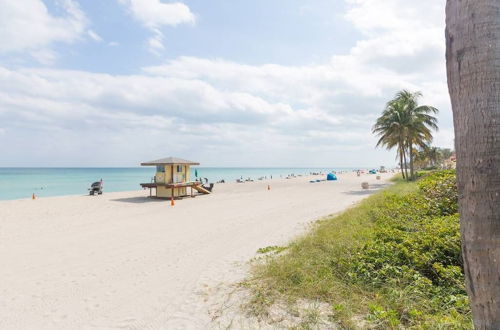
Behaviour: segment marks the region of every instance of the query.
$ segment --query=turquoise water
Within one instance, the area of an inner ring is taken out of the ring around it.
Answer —
[[[151,182],[155,169],[150,167],[143,167],[139,168],[0,168],[0,200],[30,198],[33,193],[40,197],[87,194],[91,183],[102,179],[104,184],[104,193],[109,192],[128,191],[141,189],[139,183]],[[198,177],[208,178],[209,182],[216,182],[223,179],[228,183],[239,178],[248,179],[246,178],[256,179],[260,177],[274,178],[285,177],[289,174],[308,174],[312,172],[321,172],[325,173],[334,170],[353,170],[349,168],[213,168],[197,167]],[[194,172],[194,166],[191,170],[191,178],[195,179]]]

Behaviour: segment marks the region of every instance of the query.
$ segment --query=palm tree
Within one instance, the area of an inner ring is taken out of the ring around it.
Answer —
[[[423,148],[421,148],[415,152],[414,157],[414,162],[417,168],[434,167],[441,163],[443,159],[442,153],[442,149],[437,147],[430,146],[426,146]]]
[[[459,194],[459,206],[462,240],[462,252],[467,291],[469,295],[475,328],[480,329],[498,329],[500,325],[500,194],[500,64],[500,2],[496,0],[448,0],[446,8],[446,56],[448,84],[453,109],[457,166],[457,179]]]
[[[447,159],[451,157],[452,156],[454,152],[451,149],[447,148],[442,148],[444,149],[440,149],[441,153],[443,159]]]
[[[430,163],[430,166],[434,167],[441,162],[443,158],[442,155],[441,149],[437,147],[432,147],[432,146],[426,149],[427,157]]]
[[[418,103],[418,99],[423,95],[419,92],[412,93],[406,90],[402,90],[396,94],[394,98],[388,102],[382,114],[377,120],[372,130],[372,132],[380,137],[377,146],[385,146],[388,150],[397,146],[400,160],[403,177],[409,180],[414,178],[414,171],[413,160],[415,151],[414,146],[424,147],[432,141],[432,129],[437,129],[437,119],[430,114],[439,112],[436,108],[424,105],[419,107]],[[403,167],[407,172],[407,153],[410,164],[410,176],[403,171]]]
[[[437,114],[439,110],[434,107],[426,105],[418,105],[418,99],[422,96],[422,92],[415,92],[413,93],[407,90],[403,90],[398,92],[392,102],[400,103],[406,114],[406,141],[410,164],[410,179],[414,180],[414,166],[413,162],[414,158],[414,146],[418,146],[424,149],[432,140],[433,138],[431,130],[438,130],[437,119],[430,114]]]
[[[377,143],[376,147],[383,146],[389,150],[397,147],[400,163],[401,171],[403,178],[408,178],[407,170],[405,136],[406,132],[405,125],[406,119],[404,109],[399,103],[390,101],[387,104],[381,116],[377,120],[372,130],[372,132],[380,137]]]

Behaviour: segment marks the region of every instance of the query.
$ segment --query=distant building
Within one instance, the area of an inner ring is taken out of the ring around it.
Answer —
[[[456,169],[456,155],[454,152],[448,159],[444,160],[444,168],[447,169]]]

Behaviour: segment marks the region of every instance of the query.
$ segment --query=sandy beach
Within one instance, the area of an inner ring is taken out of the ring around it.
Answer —
[[[105,193],[101,196],[73,196],[7,201],[0,201],[0,329],[198,329],[211,328],[210,295],[222,284],[231,284],[241,279],[245,274],[247,262],[256,255],[257,248],[284,244],[307,229],[307,224],[317,219],[343,210],[387,184],[392,174],[383,174],[379,182],[374,175],[357,176],[353,173],[338,174],[339,181],[310,184],[307,177],[240,183],[216,184],[213,194],[180,200],[172,208],[169,201],[146,198],[148,191]],[[372,188],[368,190],[361,190],[361,181],[368,181]]]

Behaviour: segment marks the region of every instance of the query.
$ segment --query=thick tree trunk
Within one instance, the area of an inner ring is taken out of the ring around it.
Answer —
[[[446,54],[449,90],[451,97],[454,119],[460,218],[462,239],[462,249],[467,289],[470,299],[474,320],[474,324],[477,329],[500,329],[500,0],[448,0],[446,10]]]

